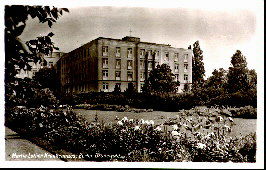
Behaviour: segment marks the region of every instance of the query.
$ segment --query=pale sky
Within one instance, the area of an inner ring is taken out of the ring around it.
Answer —
[[[107,7],[102,6],[86,7],[80,7],[68,8],[71,13],[65,13],[50,29],[47,24],[41,24],[36,20],[29,20],[27,24],[26,28],[21,37],[24,40],[32,39],[39,35],[45,35],[52,31],[55,35],[52,39],[62,52],[69,52],[94,39],[101,37],[115,38],[119,39],[129,35],[129,30],[132,30],[131,36],[139,37],[141,41],[159,43],[169,44],[174,47],[181,48],[186,48],[197,40],[199,40],[201,48],[203,52],[206,76],[209,77],[214,69],[222,68],[227,69],[230,65],[231,56],[235,53],[236,50],[240,50],[246,56],[249,68],[256,69],[258,62],[264,56],[257,51],[258,43],[256,42],[258,38],[258,16],[254,10],[244,9],[239,8],[219,9],[175,8],[158,8],[136,7]]]

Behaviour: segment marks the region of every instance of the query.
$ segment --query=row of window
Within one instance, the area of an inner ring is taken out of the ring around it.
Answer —
[[[107,58],[103,58],[102,61],[102,68],[106,69],[107,67],[108,69],[108,60]],[[115,68],[117,69],[121,69],[121,59],[116,59]],[[127,68],[128,70],[132,70],[133,66],[133,62],[132,60],[128,60],[127,63]],[[140,69],[145,69],[145,64],[144,60],[140,60]],[[153,62],[148,62],[148,70],[152,70],[153,66]],[[177,63],[175,63],[174,70],[176,72],[178,72],[179,68],[179,64]],[[184,72],[187,72],[188,68],[188,63],[185,63],[184,66]],[[155,65],[158,65],[159,63],[160,62],[156,62]]]
[[[108,70],[103,70],[102,73],[103,80],[108,80]],[[127,72],[127,81],[133,81],[133,72],[129,72],[131,71]],[[115,71],[115,80],[121,80],[121,71]],[[140,81],[144,81],[145,79],[145,74],[146,73],[142,72],[140,74]],[[175,74],[175,81],[179,80],[179,74]],[[184,80],[187,81],[188,81],[188,75],[186,74],[184,74]]]
[[[103,46],[102,49],[102,56],[104,57],[108,57],[108,46]],[[133,56],[133,50],[132,48],[128,48],[127,51],[127,58],[132,58]],[[121,57],[121,49],[120,47],[116,47],[115,56],[117,57]],[[153,54],[152,50],[147,50],[148,59],[153,59]],[[140,58],[145,58],[145,53],[146,55],[145,49],[140,49]],[[164,52],[165,56],[164,54],[164,59],[165,61],[169,61],[169,52]],[[155,54],[155,60],[158,60],[160,56],[160,51],[155,51],[154,54],[155,52],[154,56]],[[174,53],[174,61],[178,61],[179,59],[179,53]],[[184,62],[187,62],[188,58],[188,54],[185,54],[184,57]]]
[[[103,80],[108,80],[108,70],[103,70],[102,73]],[[129,72],[131,71],[127,72],[127,81],[133,81],[133,72]],[[121,80],[121,71],[116,71],[115,74],[115,80]]]
[[[107,58],[103,58],[102,61],[102,68],[108,68],[108,59]],[[127,68],[128,70],[132,70],[133,66],[133,61],[132,60],[128,60],[127,63]],[[115,68],[117,69],[121,69],[121,59],[116,59]]]
[[[102,87],[103,91],[105,92],[109,92],[109,83],[105,82],[103,82]],[[119,88],[121,88],[121,83],[116,83],[116,86]],[[145,84],[141,84],[141,92],[142,90],[142,89],[144,85]],[[177,88],[178,88],[178,87],[177,86]]]
[[[83,50],[77,51],[73,54],[73,52],[72,54],[71,52],[69,56],[65,58],[65,56],[61,61],[64,66],[65,65],[71,61],[76,60],[79,58],[84,58],[82,57],[90,56],[90,50],[88,47],[87,49],[83,48]]]
[[[103,82],[102,86],[102,90],[105,92],[108,92],[109,90],[109,83],[107,82]],[[85,93],[86,89],[86,85],[84,85],[86,84],[75,87],[74,91],[75,90],[80,91],[84,91]],[[116,86],[118,86],[118,88],[121,88],[121,83],[116,83]],[[70,89],[68,88],[67,87],[66,92],[70,92]],[[144,84],[141,84],[141,90],[142,88]],[[88,89],[88,84],[87,87]]]

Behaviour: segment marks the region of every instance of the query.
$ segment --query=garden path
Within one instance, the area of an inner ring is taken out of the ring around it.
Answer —
[[[24,139],[18,134],[10,129],[6,127],[5,128],[5,160],[8,161],[63,161],[58,158],[52,156],[55,156],[48,152],[29,141],[25,139]]]

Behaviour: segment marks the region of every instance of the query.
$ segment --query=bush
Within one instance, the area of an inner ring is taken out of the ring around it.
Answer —
[[[191,92],[176,94],[154,94],[154,95],[139,93],[106,93],[102,92],[98,93],[96,92],[79,94],[77,95],[68,95],[62,98],[61,104],[68,104],[73,105],[86,103],[91,104],[100,104],[119,105],[123,106],[128,105],[131,107],[142,109],[148,109],[168,111],[178,111],[182,109],[190,109],[197,106],[209,106],[207,107],[216,106],[239,107],[249,105],[256,107],[256,91],[252,90],[247,91],[246,93],[242,92],[232,93],[234,94],[226,93],[221,87],[216,93],[214,88],[211,91],[200,89],[196,92]]]
[[[53,94],[53,93],[50,89],[46,88],[44,89],[35,89],[35,91],[34,95],[27,100],[27,106],[30,107],[40,107],[42,104],[42,106],[46,106],[57,105],[59,102]]]
[[[229,109],[230,113],[231,111],[232,117],[244,118],[249,119],[256,119],[257,117],[257,109],[252,107],[253,106],[244,106],[246,107],[235,108]]]

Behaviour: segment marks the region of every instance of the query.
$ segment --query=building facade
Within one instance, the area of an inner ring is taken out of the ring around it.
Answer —
[[[19,67],[17,68],[18,74],[15,76],[18,78],[32,78],[35,74],[37,72],[42,68],[47,67],[51,67],[56,66],[57,61],[59,60],[64,53],[62,52],[52,52],[50,55],[38,54],[42,59],[43,60],[36,63],[35,63],[32,61],[29,62],[29,64],[32,68],[31,70],[27,70],[21,69]]]
[[[192,84],[192,49],[174,48],[169,45],[145,42],[141,42],[140,38],[127,36],[121,39],[116,39],[100,37],[68,53],[61,57],[58,63],[58,69],[60,69],[61,88],[62,92],[69,93],[75,93],[90,92],[94,91],[98,92],[102,91],[106,92],[110,92],[114,91],[115,85],[120,86],[122,92],[128,88],[128,83],[133,83],[139,92],[141,92],[141,88],[148,77],[150,71],[156,67],[156,65],[165,63],[169,65],[175,76],[175,81],[179,80],[180,84],[178,91],[182,92],[185,84]]]

